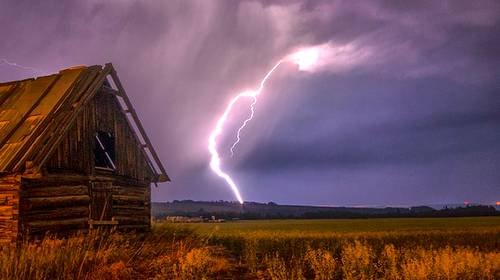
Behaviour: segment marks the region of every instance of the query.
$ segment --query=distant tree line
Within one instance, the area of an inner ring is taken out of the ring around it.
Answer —
[[[422,206],[407,208],[396,208],[392,207],[380,208],[333,207],[294,206],[284,205],[278,205],[272,202],[266,204],[251,202],[242,206],[238,203],[221,201],[206,202],[188,201],[175,201],[171,203],[153,203],[153,215],[157,218],[163,218],[167,216],[204,217],[209,218],[214,216],[220,219],[232,220],[233,219],[243,219],[247,220],[258,219],[335,219],[358,218],[381,218],[414,217],[461,217],[484,216],[499,216],[500,212],[491,206],[478,205],[452,208],[446,208],[438,210],[427,206]]]

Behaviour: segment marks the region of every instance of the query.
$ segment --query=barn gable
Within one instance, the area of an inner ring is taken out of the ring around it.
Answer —
[[[54,159],[61,151],[72,133],[79,133],[79,125],[88,125],[89,110],[98,110],[103,116],[112,114],[111,119],[122,124],[120,129],[113,132],[129,135],[133,138],[133,149],[141,153],[134,165],[145,165],[152,175],[152,182],[168,181],[169,179],[144,130],[111,64],[104,66],[79,67],[63,70],[56,74],[39,78],[0,84],[0,173],[31,173],[40,171],[45,164],[54,167],[61,166],[61,162],[57,163]],[[104,101],[113,108],[112,112],[108,112],[99,101]],[[117,89],[112,88],[109,82],[116,85]],[[64,160],[72,160],[66,154]],[[118,170],[122,174],[126,173],[122,170]],[[139,132],[135,132],[134,125]]]
[[[49,159],[48,159],[43,168],[49,173],[59,173],[94,174],[112,172],[116,175],[141,181],[148,182],[153,181],[155,177],[147,158],[141,151],[141,145],[132,128],[129,124],[121,106],[113,93],[104,85],[84,107],[75,120],[73,124]]]

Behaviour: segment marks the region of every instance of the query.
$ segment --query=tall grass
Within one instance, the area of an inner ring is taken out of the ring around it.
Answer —
[[[262,268],[255,274],[256,278],[268,279],[408,279],[500,279],[500,252],[494,252],[486,253],[471,249],[454,249],[448,248],[435,250],[423,249],[405,249],[397,250],[391,245],[387,245],[382,254],[375,254],[373,248],[363,242],[355,241],[354,243],[346,244],[342,247],[342,252],[340,256],[335,257],[329,252],[322,249],[310,249],[306,255],[289,259],[281,257],[277,254],[264,257]]]
[[[112,234],[94,231],[88,234],[80,234],[64,239],[49,237],[37,242],[23,242],[17,245],[7,245],[0,247],[0,279],[319,279],[500,279],[500,231],[494,230],[387,232],[327,233],[293,232],[282,233],[262,232],[200,235],[185,227],[157,224],[150,234]]]
[[[0,250],[0,279],[208,279],[215,275],[222,275],[230,268],[222,248],[205,245],[203,239],[181,232],[173,232],[165,230],[144,235],[92,232],[88,234],[79,234],[69,238],[59,239],[52,237],[48,237],[38,242],[23,242],[18,245],[3,245]]]

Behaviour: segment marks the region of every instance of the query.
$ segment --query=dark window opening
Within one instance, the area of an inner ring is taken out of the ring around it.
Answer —
[[[95,135],[94,155],[95,161],[95,167],[106,168],[114,170],[116,169],[115,162],[115,143],[114,138],[112,134],[108,132],[98,131]]]

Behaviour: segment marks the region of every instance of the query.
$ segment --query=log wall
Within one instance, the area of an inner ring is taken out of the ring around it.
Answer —
[[[19,217],[19,189],[20,183],[16,181],[14,177],[4,177],[0,179],[0,243],[11,242],[16,240],[18,235]]]
[[[149,228],[150,224],[150,215],[151,211],[150,196],[150,186],[135,186],[122,184],[120,185],[113,185],[113,193],[112,197],[113,203],[113,208],[112,210],[114,219],[118,221],[118,228]]]
[[[69,180],[65,179],[57,180],[49,180],[42,178],[37,180],[29,179],[22,180],[21,212],[22,218],[20,227],[22,232],[31,235],[36,235],[48,232],[60,234],[84,230],[88,230],[88,224],[90,200],[88,184],[86,180]]]
[[[100,214],[104,206],[99,194],[93,193],[96,186],[110,185],[111,198],[107,207],[106,215],[103,216],[105,221],[118,221],[117,227],[125,229],[148,229],[150,225],[150,185],[146,183],[139,184],[134,180],[128,180],[118,176],[87,176],[75,174],[69,175],[60,174],[58,175],[50,175],[35,179],[24,178],[22,181],[20,202],[21,206],[21,213],[20,232],[29,236],[37,236],[48,232],[62,235],[79,231],[85,231],[89,229],[89,220],[99,220]],[[110,225],[101,225],[108,228]]]

